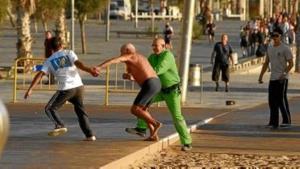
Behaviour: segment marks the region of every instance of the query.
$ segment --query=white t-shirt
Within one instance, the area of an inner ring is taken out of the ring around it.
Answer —
[[[267,57],[268,55],[271,66],[271,73],[270,80],[279,80],[281,75],[284,73],[287,67],[287,64],[288,60],[294,59],[293,58],[290,48],[286,44],[282,43],[278,46],[269,46],[267,54]],[[287,73],[286,78],[288,78],[288,74]]]
[[[78,87],[83,85],[81,78],[78,72],[77,68],[74,63],[78,58],[76,54],[73,51],[69,50],[59,50],[51,55],[45,62],[41,71],[45,72],[47,74],[51,72],[56,78],[58,82],[58,90],[66,90]]]

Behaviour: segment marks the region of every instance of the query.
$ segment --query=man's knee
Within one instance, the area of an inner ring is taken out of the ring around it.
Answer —
[[[134,115],[136,115],[138,110],[138,107],[135,105],[134,104],[131,108],[131,113]]]
[[[143,111],[144,108],[142,106],[134,105],[131,107],[131,112],[133,115],[137,115],[138,114],[142,111]]]
[[[44,109],[46,113],[50,113],[57,110],[57,107],[56,107],[52,105],[46,105],[46,107]]]
[[[46,113],[51,112],[53,110],[52,106],[48,105],[44,108],[44,109]]]

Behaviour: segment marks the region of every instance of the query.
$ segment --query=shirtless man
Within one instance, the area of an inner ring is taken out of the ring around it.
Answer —
[[[141,119],[145,120],[150,130],[150,136],[144,141],[156,141],[159,139],[157,133],[162,124],[155,119],[151,116],[147,109],[150,104],[152,99],[156,94],[160,92],[161,88],[161,83],[155,72],[145,57],[137,53],[136,52],[135,48],[132,44],[128,43],[121,47],[121,56],[115,57],[107,60],[97,66],[98,71],[101,72],[101,70],[111,64],[123,62],[127,65],[127,72],[123,74],[123,79],[134,80],[142,87],[136,98],[131,108],[131,113]]]

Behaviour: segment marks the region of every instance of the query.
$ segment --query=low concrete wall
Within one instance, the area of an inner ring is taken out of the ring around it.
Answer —
[[[232,66],[230,70],[232,71],[230,72],[247,71],[262,65],[265,61],[265,57],[256,57],[255,56],[246,58],[240,60],[238,64]]]

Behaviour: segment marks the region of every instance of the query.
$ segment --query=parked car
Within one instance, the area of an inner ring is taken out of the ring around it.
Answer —
[[[130,0],[112,0],[111,4],[110,5],[110,18],[115,19],[123,19],[127,20],[130,19],[131,13],[131,5]]]

